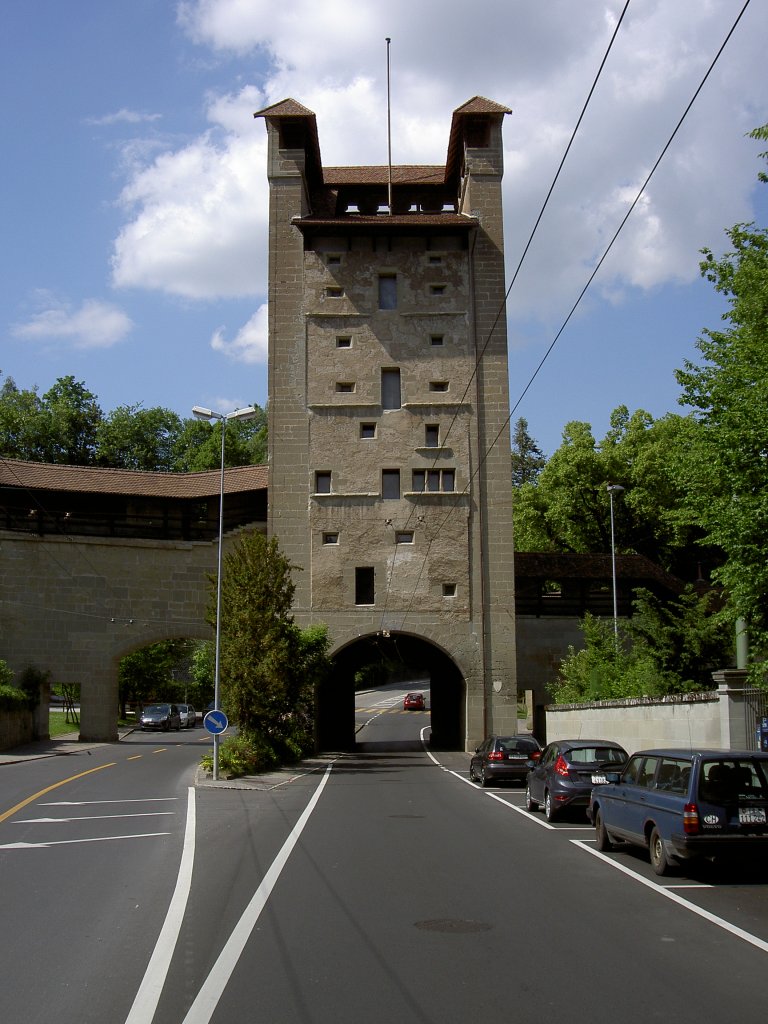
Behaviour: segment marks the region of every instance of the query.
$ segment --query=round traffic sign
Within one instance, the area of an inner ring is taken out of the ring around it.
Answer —
[[[222,733],[228,728],[228,720],[226,715],[221,709],[215,709],[208,712],[204,717],[203,723],[206,730],[213,735],[217,735]]]

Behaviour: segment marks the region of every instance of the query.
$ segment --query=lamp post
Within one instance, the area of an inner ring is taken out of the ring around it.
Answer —
[[[253,419],[257,410],[251,406],[225,414],[194,405],[192,412],[196,418],[209,421],[220,420],[221,424],[220,494],[217,565],[217,587],[215,643],[214,710],[220,710],[220,668],[222,571],[224,508],[224,482],[226,425],[229,420],[240,420]],[[213,733],[213,780],[217,782],[219,775],[219,733]]]
[[[615,552],[614,515],[614,495],[623,492],[626,488],[617,484],[608,484],[607,488],[610,498],[611,551],[612,561],[613,601],[613,612],[615,641],[616,647],[618,650],[618,627],[617,594],[616,559]]]

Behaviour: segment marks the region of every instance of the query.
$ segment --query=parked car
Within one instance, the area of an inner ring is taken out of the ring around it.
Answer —
[[[142,730],[160,729],[166,731],[172,729],[181,730],[181,718],[177,704],[161,703],[149,705],[143,709],[140,719],[140,726]]]
[[[564,740],[553,741],[545,749],[539,760],[531,763],[526,782],[526,808],[530,811],[536,811],[542,805],[547,819],[551,821],[568,808],[588,806],[593,786],[607,782],[605,770],[616,771],[623,767],[628,758],[628,753],[618,744],[609,740]]]
[[[511,736],[491,735],[476,750],[470,761],[469,772],[470,781],[478,782],[485,786],[504,781],[525,781],[529,768],[529,763],[541,757],[541,746],[532,736]]]
[[[738,859],[768,852],[768,753],[703,749],[654,749],[634,753],[621,773],[607,773],[608,784],[593,788],[588,814],[595,828],[598,850],[609,850],[617,840],[648,849],[653,870],[660,875],[666,874],[680,862],[697,857]]]
[[[404,699],[403,706],[404,710],[425,710],[425,701],[423,693],[417,692],[407,693]]]
[[[194,728],[196,724],[196,713],[195,709],[192,705],[183,703],[178,705],[182,728]]]

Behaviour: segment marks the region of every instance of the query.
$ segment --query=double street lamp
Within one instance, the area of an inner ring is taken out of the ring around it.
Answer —
[[[221,624],[222,573],[224,518],[224,481],[226,425],[231,420],[245,420],[254,418],[257,414],[257,410],[250,406],[225,414],[195,405],[192,410],[194,416],[198,419],[209,421],[221,420],[220,495],[217,564],[217,589],[216,612],[215,649],[214,710],[220,710],[220,670]],[[213,779],[217,782],[219,775],[219,733],[213,733]]]
[[[611,538],[612,571],[613,591],[613,612],[615,641],[616,647],[618,650],[618,626],[617,593],[616,558],[615,551],[614,516],[614,495],[623,492],[626,488],[617,484],[610,484],[606,486],[610,497],[610,516]]]

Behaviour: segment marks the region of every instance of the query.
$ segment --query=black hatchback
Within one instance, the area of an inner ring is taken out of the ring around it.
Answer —
[[[538,759],[541,754],[541,747],[537,740],[531,736],[511,736],[491,735],[476,750],[470,761],[469,772],[469,779],[485,786],[504,781],[515,781],[524,782],[527,774],[530,761]]]
[[[551,742],[545,749],[540,759],[530,767],[526,782],[526,809],[534,811],[543,806],[547,820],[551,821],[568,808],[580,806],[586,810],[593,787],[607,782],[605,771],[619,772],[628,759],[628,752],[615,741],[596,739],[563,740]]]

